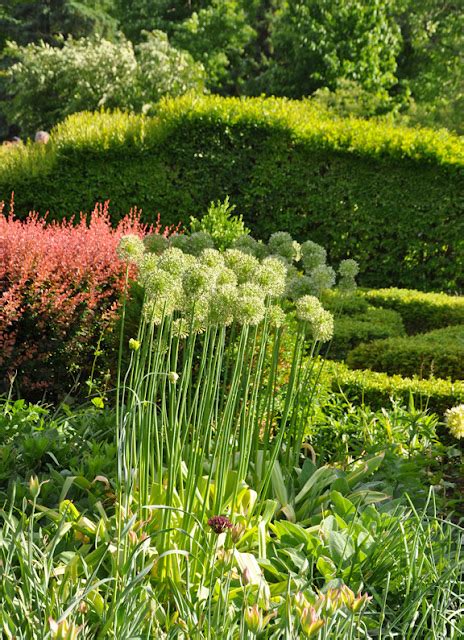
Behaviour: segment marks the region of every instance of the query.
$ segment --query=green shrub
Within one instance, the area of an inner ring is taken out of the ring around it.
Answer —
[[[464,323],[464,296],[452,296],[442,293],[426,293],[415,290],[392,288],[361,292],[365,299],[373,305],[393,309],[400,313],[406,329],[409,334],[423,333],[431,330]]]
[[[417,375],[428,377],[432,375],[442,378],[464,379],[464,324],[410,337],[391,338],[360,345],[350,352],[347,358],[347,364],[353,368],[380,371],[393,375],[398,374],[406,376]]]
[[[371,308],[360,314],[348,316],[343,315],[335,319],[334,337],[330,348],[329,357],[336,359],[345,359],[350,351],[361,343],[368,342],[379,339],[402,336],[405,334],[404,328],[400,314],[392,310]]]
[[[323,377],[327,380],[333,391],[337,392],[341,390],[351,402],[362,402],[374,409],[380,409],[388,405],[391,398],[398,399],[407,405],[412,394],[416,405],[442,415],[449,408],[464,402],[464,381],[453,382],[437,378],[427,379],[420,379],[416,376],[411,378],[402,377],[398,375],[390,376],[384,373],[374,372],[367,370],[352,370],[342,363],[326,361],[324,365]]]
[[[397,285],[427,290],[463,288],[464,261],[462,247],[464,219],[462,215],[464,150],[462,140],[448,133],[396,127],[357,119],[335,119],[306,103],[275,99],[231,99],[187,96],[160,102],[156,118],[119,114],[80,114],[72,116],[53,131],[52,143],[43,151],[32,145],[21,151],[0,150],[0,198],[8,199],[15,190],[16,210],[24,215],[29,210],[49,211],[50,218],[90,209],[96,200],[111,198],[113,212],[123,212],[136,203],[150,220],[159,212],[165,225],[204,215],[211,200],[219,200],[229,195],[255,236],[264,239],[284,227],[297,239],[311,239],[327,247],[332,263],[351,255],[361,262],[360,284],[369,287]]]

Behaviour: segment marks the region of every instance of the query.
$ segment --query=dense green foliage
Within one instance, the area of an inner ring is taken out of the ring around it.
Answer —
[[[464,379],[464,325],[457,326],[440,329],[410,337],[401,337],[375,341],[360,345],[350,352],[347,358],[347,364],[353,368],[367,369],[406,376],[418,375],[422,377],[433,375],[439,378]]]
[[[244,100],[189,96],[161,103],[155,119],[120,114],[74,115],[54,130],[54,143],[45,149],[33,145],[23,150],[1,152],[0,197],[8,200],[14,190],[17,212],[22,216],[29,210],[50,211],[51,219],[92,208],[96,200],[111,199],[113,212],[124,211],[134,205],[141,207],[147,220],[160,213],[164,224],[186,222],[185,214],[204,215],[211,200],[228,196],[256,237],[266,238],[272,233],[285,227],[298,239],[309,237],[327,247],[332,261],[351,256],[360,261],[362,285],[417,287],[426,290],[463,288],[464,258],[463,243],[463,143],[451,134],[403,128],[352,119],[331,119],[307,104],[274,99],[252,99]]]
[[[190,90],[199,90],[203,88],[204,71],[202,65],[195,62],[188,53],[179,51],[170,45],[166,35],[161,31],[146,32],[144,41],[135,47],[122,37],[116,42],[111,42],[100,37],[64,40],[60,49],[43,42],[22,47],[12,44],[6,50],[6,54],[16,61],[5,73],[5,86],[8,97],[1,106],[9,119],[19,125],[23,133],[33,134],[37,129],[48,129],[68,115],[83,110],[97,110],[101,108],[120,108],[147,113],[163,95],[179,95]]]
[[[365,291],[361,294],[371,305],[392,309],[400,313],[406,329],[409,334],[424,333],[431,330],[464,323],[464,296],[452,296],[441,293],[426,293],[414,290],[390,288]]]
[[[388,405],[392,397],[407,405],[412,396],[416,405],[442,415],[446,410],[453,406],[464,402],[464,381],[458,381],[454,382],[437,378],[423,379],[416,376],[411,378],[366,370],[353,370],[344,364],[335,362],[327,362],[324,366],[324,374],[333,391],[337,392],[341,391],[351,402],[357,403],[362,402],[377,410]]]
[[[405,333],[403,323],[400,314],[392,310],[370,307],[364,312],[350,316],[346,315],[342,315],[335,319],[334,337],[328,354],[331,359],[345,359],[350,351],[360,343],[369,342],[378,339],[401,336]]]
[[[355,0],[56,0],[52,2],[31,2],[27,0],[13,0],[0,9],[0,53],[8,39],[23,45],[42,41],[59,48],[63,45],[58,34],[75,38],[101,36],[116,42],[121,38],[121,31],[134,45],[143,41],[145,31],[160,30],[166,33],[175,47],[189,52],[206,70],[206,83],[209,90],[230,95],[253,95],[274,93],[291,97],[314,96],[318,102],[343,115],[384,116],[406,122],[448,127],[462,133],[463,79],[459,57],[463,46],[464,16],[457,3],[444,0],[425,0],[419,3],[414,0],[370,0],[366,3]],[[83,60],[82,69],[100,100],[104,99],[98,80],[91,75],[91,39],[80,44],[89,49]],[[7,98],[22,92],[19,75],[9,89],[0,86],[0,97]],[[9,125],[17,128],[20,112],[11,107],[9,111]],[[7,57],[3,64],[7,67],[15,61],[14,57]],[[38,119],[46,120],[38,108]],[[41,68],[39,60],[30,67]],[[64,105],[64,110],[70,111],[72,105]]]

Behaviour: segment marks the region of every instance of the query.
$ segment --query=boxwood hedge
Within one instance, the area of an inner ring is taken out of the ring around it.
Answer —
[[[415,290],[392,288],[379,289],[360,292],[364,299],[374,306],[396,310],[401,316],[406,329],[409,334],[424,333],[431,330],[459,324],[464,325],[464,296],[452,296],[441,293],[426,293]]]
[[[125,212],[133,205],[141,206],[147,219],[159,212],[164,224],[188,221],[189,215],[202,216],[209,202],[229,195],[255,236],[265,238],[281,228],[289,231],[298,239],[308,237],[328,248],[331,262],[351,255],[361,261],[361,283],[369,287],[390,286],[417,287],[423,290],[462,289],[464,277],[464,170],[464,145],[461,139],[443,131],[409,129],[358,119],[331,118],[304,102],[294,102],[283,99],[241,99],[189,96],[161,102],[156,118],[117,113],[76,114],[57,127],[47,148],[29,145],[22,150],[10,149],[0,151],[0,199],[8,199],[14,189],[17,212],[23,215],[29,210],[49,211],[50,218],[91,209],[96,200],[112,199],[112,212]]]
[[[367,369],[406,376],[419,375],[426,378],[432,375],[441,378],[464,379],[464,324],[450,327],[408,337],[400,337],[377,340],[359,345],[348,354],[346,361],[350,367],[360,369]]]
[[[323,378],[335,392],[342,391],[351,402],[362,402],[374,409],[380,409],[388,405],[390,398],[401,400],[404,404],[408,404],[412,395],[416,407],[426,408],[441,415],[448,409],[464,402],[464,381],[451,381],[435,378],[429,379],[411,378],[366,370],[351,370],[344,363],[325,361]]]

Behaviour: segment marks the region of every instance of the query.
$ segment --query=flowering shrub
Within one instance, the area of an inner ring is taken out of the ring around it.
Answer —
[[[122,235],[129,233],[141,237],[149,230],[140,223],[138,211],[133,210],[113,230],[109,219],[108,204],[97,204],[88,221],[83,215],[75,226],[72,221],[48,224],[32,212],[24,222],[15,219],[12,205],[9,214],[5,214],[3,202],[0,207],[0,378],[6,386],[14,374],[27,396],[47,390],[60,393],[68,389],[73,378],[85,372],[92,360],[92,353],[102,332],[110,326],[118,307],[118,299],[124,285],[126,267],[116,256],[116,248]],[[160,233],[160,224],[150,231]]]

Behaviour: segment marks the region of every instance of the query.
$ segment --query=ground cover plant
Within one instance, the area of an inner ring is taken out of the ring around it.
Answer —
[[[58,411],[5,399],[0,426],[4,456],[14,451],[15,477],[0,477],[0,490],[5,497],[0,530],[0,625],[7,638],[214,638],[219,630],[224,638],[368,638],[372,637],[457,638],[462,634],[463,582],[462,529],[459,522],[442,518],[448,497],[433,487],[451,479],[438,473],[438,457],[452,457],[453,444],[442,446],[437,439],[438,416],[398,406],[380,413],[345,412],[341,395],[337,401],[320,386],[323,361],[316,357],[333,333],[334,319],[319,298],[335,285],[345,292],[355,287],[356,262],[346,259],[335,270],[326,263],[326,251],[310,240],[300,245],[286,233],[275,233],[265,245],[242,233],[237,224],[220,251],[202,228],[189,235],[126,235],[119,241],[118,258],[135,267],[142,296],[138,326],[126,323],[132,302],[127,298],[122,307],[118,377],[113,403],[110,394],[83,412],[67,406]],[[450,440],[463,436],[464,409],[457,407],[446,417]],[[226,210],[217,205],[208,215],[224,222]]]

